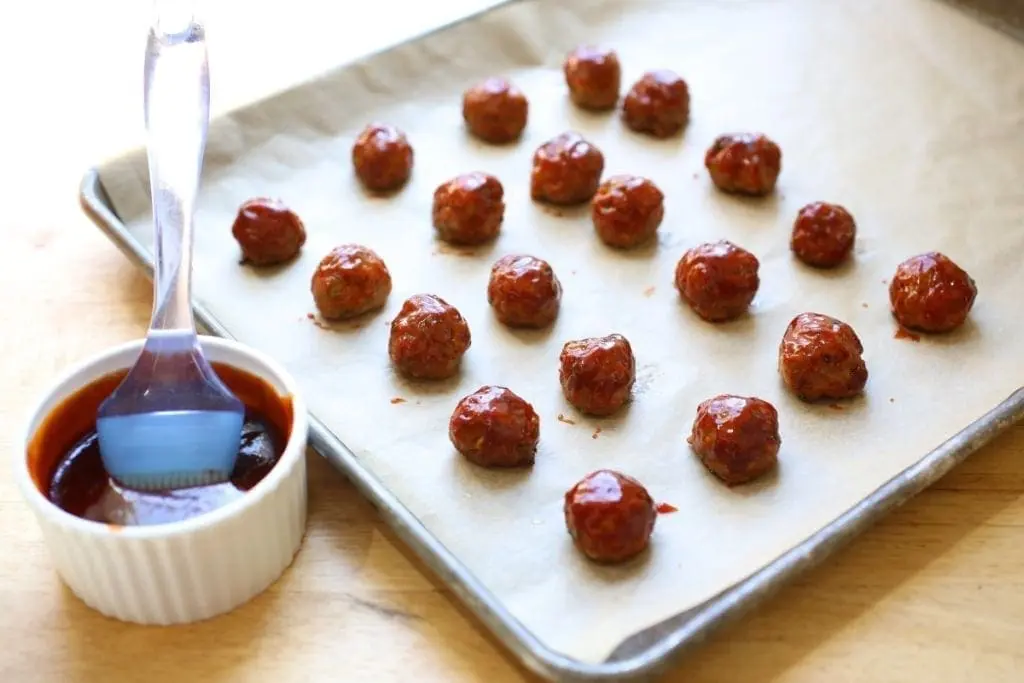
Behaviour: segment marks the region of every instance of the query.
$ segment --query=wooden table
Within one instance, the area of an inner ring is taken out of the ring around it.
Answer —
[[[163,629],[133,627],[107,620],[85,608],[57,581],[34,522],[10,480],[9,467],[0,468],[0,681],[7,683],[115,681],[276,681],[282,683],[351,681],[496,682],[531,680],[433,580],[423,573],[349,484],[315,455],[310,455],[311,511],[308,539],[293,568],[269,592],[233,614],[197,626]],[[668,681],[930,682],[1024,680],[1024,427],[1018,426],[814,573],[683,661]],[[4,125],[0,147],[4,196],[2,269],[4,322],[0,432],[6,454],[22,456],[14,439],[29,398],[42,391],[67,364],[143,333],[150,311],[150,285],[78,211],[76,184],[86,166],[140,139],[141,52],[147,8],[129,0],[82,3],[40,0],[18,4],[0,48]],[[418,11],[386,13],[395,19],[389,24],[310,22],[319,0],[289,0],[287,17],[271,16],[269,3],[259,16],[244,16],[242,0],[223,0],[210,6],[215,109],[220,110],[285,85],[292,80],[411,33],[420,24],[463,13],[480,0],[416,3]],[[292,54],[286,48],[301,34],[304,48]],[[376,0],[377,8],[398,0]]]

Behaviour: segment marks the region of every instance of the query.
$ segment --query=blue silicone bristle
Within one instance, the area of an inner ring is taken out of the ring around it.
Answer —
[[[237,411],[165,411],[100,417],[97,422],[99,446],[106,469],[115,480],[127,487],[140,490],[164,490],[217,483],[229,480],[237,456],[244,415]]]

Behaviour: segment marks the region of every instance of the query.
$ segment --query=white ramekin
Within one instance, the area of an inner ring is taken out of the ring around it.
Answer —
[[[36,486],[30,472],[27,454],[30,440],[47,415],[73,392],[106,374],[132,365],[144,344],[140,339],[111,349],[72,368],[50,388],[32,408],[18,441],[14,476],[23,495],[35,514],[59,576],[80,599],[101,613],[123,621],[159,625],[193,622],[228,612],[259,594],[275,581],[291,563],[302,542],[306,526],[307,498],[305,457],[308,429],[306,407],[294,380],[274,360],[235,341],[203,336],[200,341],[209,360],[229,364],[259,377],[292,400],[294,414],[290,438],[278,463],[264,479],[242,497],[216,510],[182,522],[151,526],[115,527],[78,518],[56,507]]]

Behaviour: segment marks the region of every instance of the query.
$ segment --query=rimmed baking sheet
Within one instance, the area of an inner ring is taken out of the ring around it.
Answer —
[[[1013,342],[1024,330],[1016,298],[1024,288],[1016,165],[1024,152],[1024,47],[933,0],[713,2],[539,0],[515,3],[364,60],[222,118],[212,127],[198,214],[195,298],[209,327],[271,353],[297,376],[320,425],[313,440],[377,502],[406,537],[526,662],[548,674],[610,677],[640,672],[859,528],[874,514],[917,490],[1021,413],[1022,364]],[[577,129],[604,150],[608,171],[650,175],[666,192],[666,218],[657,245],[630,254],[614,253],[598,244],[584,212],[552,211],[529,202],[529,159],[538,144],[565,129]],[[628,84],[647,68],[675,68],[692,86],[693,120],[679,139],[657,142],[626,131],[616,116],[582,115],[566,99],[559,64],[568,47],[595,40],[619,50]],[[659,520],[651,554],[625,567],[599,569],[581,560],[571,547],[561,521],[561,493],[596,467],[616,467],[646,482],[656,497],[681,509]],[[697,402],[718,392],[756,393],[780,409],[783,443],[779,473],[764,482],[732,491],[721,486],[697,465],[684,442]],[[788,320],[805,309],[826,312],[850,322],[863,339],[871,376],[865,397],[836,407],[802,405],[780,387],[775,369],[777,343]],[[463,462],[447,443],[446,420],[459,397],[486,383],[506,384],[535,404],[543,423],[538,464],[527,474],[483,472]],[[968,326],[956,334],[916,342],[894,339],[884,283],[900,259],[930,249],[943,250],[974,274],[981,294]],[[392,375],[386,358],[387,324],[406,295],[434,291],[461,309],[474,332],[461,377],[435,385],[411,385]],[[720,236],[739,242],[761,258],[762,287],[749,317],[721,327],[703,324],[679,303],[671,283],[675,262],[687,246]],[[632,339],[640,367],[636,398],[622,416],[595,421],[575,414],[560,396],[556,359],[564,340],[614,331]],[[327,249],[351,240],[376,248],[392,269],[396,288],[382,314],[324,330],[310,320],[309,275]],[[502,236],[492,247],[459,254],[436,243],[428,221],[432,188],[454,174],[477,169],[493,172],[505,183],[508,207]],[[548,333],[511,333],[493,321],[483,293],[492,261],[512,251],[533,253],[552,262],[565,287],[562,315]],[[702,169],[703,152],[715,134],[744,129],[764,130],[784,148],[783,171],[776,196],[764,201],[743,201],[713,191]],[[240,202],[256,195],[280,196],[302,216],[311,234],[299,260],[268,273],[241,267],[228,228]],[[87,205],[119,245],[142,266],[152,261],[145,154],[137,149],[99,168],[105,198],[87,191]],[[841,201],[857,216],[859,232],[855,264],[830,275],[799,267],[788,254],[788,231],[799,205],[816,200]],[[514,79],[532,100],[525,139],[510,148],[476,144],[462,131],[458,95],[472,81],[498,72]],[[356,131],[373,119],[389,120],[407,131],[417,153],[411,185],[387,201],[365,196],[353,180],[347,154]]]

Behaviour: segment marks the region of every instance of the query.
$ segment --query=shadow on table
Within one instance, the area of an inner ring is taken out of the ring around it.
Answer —
[[[250,659],[253,646],[264,635],[282,594],[272,588],[251,603],[226,616],[195,624],[167,627],[148,627],[121,623],[102,616],[84,606],[66,587],[63,591],[67,627],[63,631],[68,660],[73,667],[60,678],[68,683],[109,683],[115,671],[119,681],[163,681],[178,680],[173,672],[180,671],[182,676],[211,683],[237,679],[239,673]]]

